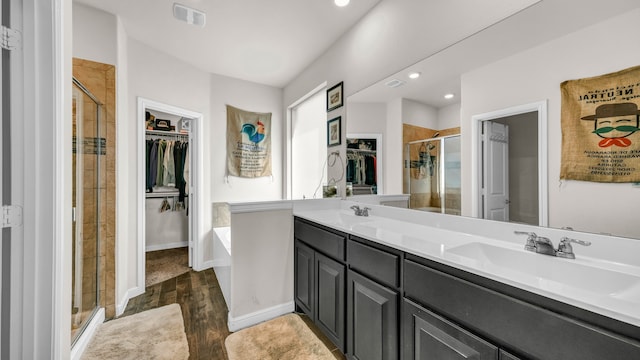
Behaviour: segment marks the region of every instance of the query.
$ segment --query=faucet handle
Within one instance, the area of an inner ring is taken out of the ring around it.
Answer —
[[[531,251],[535,252],[536,248],[536,244],[535,242],[538,237],[536,233],[532,232],[518,231],[514,231],[514,234],[519,235],[528,235],[525,246],[525,250]]]
[[[558,246],[557,255],[559,257],[567,258],[571,259],[575,259],[575,255],[571,243],[574,243],[585,246],[590,246],[592,242],[581,240],[575,239],[567,237],[562,237]]]
[[[365,207],[361,210],[363,216],[367,217],[369,216],[368,211],[372,209],[371,208]]]

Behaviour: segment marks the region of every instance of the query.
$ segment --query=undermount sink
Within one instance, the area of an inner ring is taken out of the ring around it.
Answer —
[[[478,242],[474,242],[445,250],[445,257],[462,264],[471,266],[501,276],[511,277],[539,288],[556,292],[571,291],[612,297],[622,299],[637,293],[634,289],[640,288],[640,276],[620,272],[582,264],[574,260],[558,258],[517,249],[492,245]]]

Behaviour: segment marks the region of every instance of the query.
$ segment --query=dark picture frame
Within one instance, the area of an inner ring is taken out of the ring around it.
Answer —
[[[341,116],[335,118],[328,121],[327,124],[327,146],[329,147],[339,145],[341,144]]]
[[[329,112],[343,106],[343,82],[341,82],[327,90],[326,96],[327,112]]]

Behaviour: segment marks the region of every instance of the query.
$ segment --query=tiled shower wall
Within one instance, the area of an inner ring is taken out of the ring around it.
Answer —
[[[106,140],[106,151],[100,157],[100,178],[97,185],[100,199],[100,207],[98,212],[100,232],[99,265],[99,300],[100,306],[104,307],[107,319],[115,317],[115,225],[116,189],[115,176],[116,160],[115,155],[116,133],[116,115],[115,66],[81,59],[73,58],[73,76],[85,86],[103,105],[102,117],[98,135]],[[84,247],[88,248],[95,247],[95,239],[87,238]],[[95,187],[95,179],[85,179],[86,187]],[[89,277],[84,277],[83,282],[96,281]],[[91,260],[87,259],[85,264],[89,265]]]
[[[403,123],[403,145],[413,141],[422,140],[432,138],[438,132],[440,137],[460,134],[460,127],[438,130],[426,128]],[[434,188],[432,192],[426,193],[417,193],[411,194],[410,201],[410,208],[441,207],[441,201],[437,189]],[[455,193],[446,193],[446,209],[460,209],[461,205],[461,198],[460,194],[457,190]],[[408,194],[410,178],[407,177],[406,171],[403,171],[403,193]],[[418,156],[417,152],[412,152],[412,157],[410,160],[414,161],[418,160]],[[412,177],[419,170],[411,169]],[[432,183],[435,187],[436,182]],[[404,155],[404,146],[403,148],[403,157]]]

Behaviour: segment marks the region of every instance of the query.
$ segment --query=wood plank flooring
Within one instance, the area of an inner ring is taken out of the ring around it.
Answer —
[[[175,303],[180,304],[185,325],[185,329],[190,351],[190,359],[228,360],[224,342],[226,338],[230,333],[227,326],[227,316],[228,310],[215,274],[211,268],[200,272],[191,271],[147,288],[145,293],[130,300],[122,316],[131,315],[143,311]],[[307,324],[318,336],[337,359],[346,359],[342,353],[317,329],[309,319],[303,316]]]

